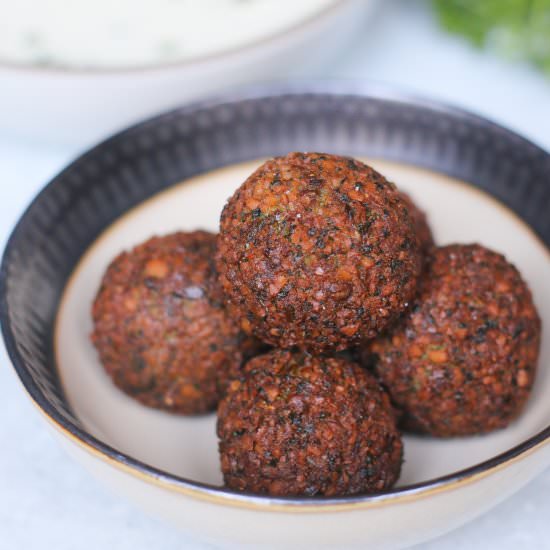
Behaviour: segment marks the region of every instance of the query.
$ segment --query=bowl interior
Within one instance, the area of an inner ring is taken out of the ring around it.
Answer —
[[[222,484],[218,457],[214,414],[197,417],[178,416],[146,408],[116,389],[104,372],[89,339],[92,327],[90,314],[91,304],[108,263],[123,249],[127,249],[155,234],[163,234],[181,229],[190,230],[201,228],[217,231],[220,212],[226,199],[261,161],[254,161],[234,165],[187,180],[132,209],[105,230],[84,255],[65,290],[57,318],[55,344],[57,364],[65,393],[73,410],[90,433],[116,449],[154,467],[178,476],[213,485]],[[550,254],[544,245],[520,219],[488,195],[459,180],[404,164],[375,160],[368,162],[411,194],[415,201],[427,212],[438,244],[479,242],[505,254],[520,270],[530,286],[542,318],[544,330],[540,367],[533,394],[523,415],[507,429],[483,436],[444,440],[405,436],[405,463],[399,485],[416,484],[473,466],[515,446],[542,430],[550,420],[550,401],[543,397],[550,389],[550,310]]]
[[[40,72],[101,74],[107,72],[127,72],[199,64],[243,52],[282,39],[324,18],[329,18],[351,0],[309,0],[300,2],[291,10],[281,10],[274,2],[249,3],[205,1],[201,3],[163,2],[133,2],[129,0],[120,0],[107,11],[101,8],[92,11],[65,7],[63,25],[52,1],[28,7],[23,1],[21,6],[6,8],[9,24],[0,28],[4,35],[3,43],[0,47],[0,68]]]

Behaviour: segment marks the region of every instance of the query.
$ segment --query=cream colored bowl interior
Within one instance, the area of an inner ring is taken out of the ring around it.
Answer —
[[[135,402],[115,388],[103,370],[89,338],[92,327],[90,309],[104,271],[114,256],[155,234],[161,235],[178,230],[206,229],[216,231],[220,213],[225,201],[261,161],[231,166],[188,180],[156,196],[130,211],[107,229],[84,255],[65,290],[56,325],[55,348],[58,367],[64,389],[71,406],[89,432],[112,447],[145,463],[175,475],[215,485],[221,485],[222,479],[219,468],[214,414],[198,417],[177,416],[149,409]],[[518,445],[550,424],[550,400],[544,396],[550,392],[550,284],[550,256],[545,247],[521,220],[489,196],[462,182],[425,170],[389,162],[371,161],[372,165],[410,194],[427,213],[437,242],[441,244],[456,242],[478,242],[503,253],[519,268],[531,288],[543,322],[542,348],[539,369],[533,394],[522,417],[507,429],[485,436],[443,440],[405,436],[405,460],[399,486],[421,482],[467,468]]]

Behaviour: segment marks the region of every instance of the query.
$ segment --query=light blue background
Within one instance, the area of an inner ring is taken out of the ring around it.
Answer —
[[[66,456],[46,430],[42,420],[23,392],[2,349],[0,361],[0,550],[27,549],[85,550],[111,548],[122,550],[213,548],[187,538],[175,530],[148,517],[105,489]],[[424,2],[402,0],[383,2],[360,37],[338,62],[323,69],[317,76],[326,77],[363,78],[391,84],[473,110],[517,131],[550,151],[550,81],[528,67],[509,63],[472,49],[461,41],[440,32]],[[519,547],[534,549],[550,548],[548,521],[550,509],[550,469],[522,490],[481,518],[458,530],[419,548],[426,550],[469,550],[484,549],[515,550]],[[0,134],[0,243],[4,243],[14,223],[29,201],[42,185],[78,153],[75,147],[34,142]]]

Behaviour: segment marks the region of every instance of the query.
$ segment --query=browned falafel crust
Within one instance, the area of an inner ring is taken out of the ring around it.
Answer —
[[[416,204],[408,194],[400,190],[401,197],[407,205],[419,243],[421,250],[426,254],[434,245],[434,238],[430,227],[428,221],[426,213],[416,205]]]
[[[216,239],[215,235],[202,231],[187,233],[180,232],[161,237],[154,237],[131,250],[120,254],[109,266],[104,276],[92,309],[94,329],[91,337],[105,369],[119,388],[145,405],[184,414],[202,413],[214,409],[231,376],[236,376],[243,361],[243,353],[254,354],[255,346],[226,313],[213,263]]]
[[[241,378],[232,381],[226,395],[219,404],[217,430],[220,441],[221,464],[226,485],[235,490],[274,495],[339,495],[376,492],[392,486],[399,477],[402,460],[402,444],[388,396],[381,389],[375,378],[356,364],[342,359],[312,356],[303,352],[276,350],[248,361]]]
[[[366,337],[373,337],[398,317],[415,295],[422,258],[408,207],[393,184],[367,165],[350,158],[318,153],[293,153],[267,161],[255,171],[234,194],[223,210],[218,245],[217,264],[229,311],[240,321],[242,328],[270,344],[284,348],[295,346],[315,352],[344,349]]]
[[[375,340],[367,346],[367,351],[375,354],[374,365],[376,373],[389,392],[395,405],[403,410],[404,428],[443,437],[484,433],[506,426],[519,415],[530,393],[535,375],[540,343],[541,323],[529,290],[516,268],[501,255],[478,245],[452,245],[433,249],[416,303],[389,334]]]

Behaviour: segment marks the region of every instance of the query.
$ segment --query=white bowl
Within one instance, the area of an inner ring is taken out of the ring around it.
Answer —
[[[198,537],[230,547],[278,548],[402,548],[442,534],[485,512],[528,482],[550,464],[550,334],[550,225],[548,218],[550,155],[509,131],[465,112],[397,95],[325,85],[321,87],[264,89],[180,109],[134,127],[94,148],[59,175],[41,193],[20,220],[9,242],[0,271],[0,318],[7,349],[21,382],[67,451],[107,485],[155,515]],[[332,498],[304,497],[275,498],[234,492],[221,485],[213,415],[198,418],[180,417],[142,407],[114,388],[102,368],[89,341],[90,307],[104,269],[116,253],[152,235],[180,229],[215,229],[223,202],[262,158],[293,150],[318,150],[364,157],[411,195],[427,213],[438,243],[477,241],[503,253],[518,266],[531,289],[543,322],[541,357],[533,393],[522,416],[507,428],[484,436],[444,440],[405,436],[405,462],[398,486],[383,493]]]
[[[271,36],[231,50],[177,63],[141,68],[100,70],[88,69],[59,69],[35,66],[0,64],[0,129],[6,131],[47,141],[60,141],[79,146],[86,145],[130,123],[208,94],[218,93],[227,88],[255,81],[273,80],[294,74],[303,77],[336,56],[365,22],[367,14],[374,4],[374,0],[333,0],[330,5],[322,8],[307,19]]]

